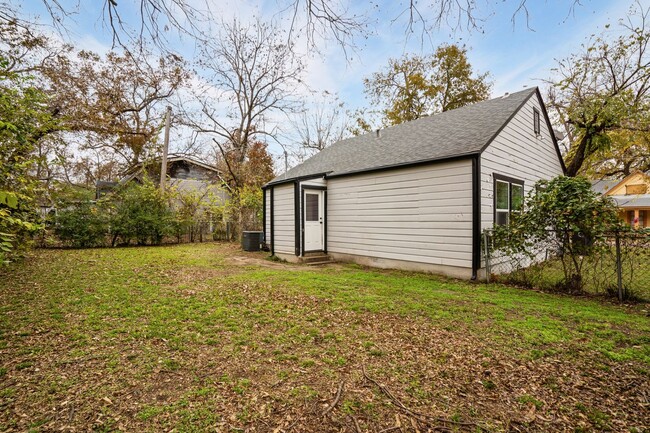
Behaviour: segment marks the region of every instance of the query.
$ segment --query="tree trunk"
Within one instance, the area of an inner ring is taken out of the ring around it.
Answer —
[[[583,164],[586,157],[586,151],[588,143],[591,141],[592,135],[586,132],[581,139],[579,143],[576,151],[573,157],[569,162],[566,168],[566,175],[570,177],[576,177]]]

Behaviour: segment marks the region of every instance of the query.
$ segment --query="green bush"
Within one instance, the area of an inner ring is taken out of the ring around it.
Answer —
[[[493,234],[494,250],[510,257],[528,257],[531,263],[539,261],[539,245],[549,245],[556,251],[561,264],[564,277],[558,288],[570,291],[580,291],[583,287],[585,257],[595,256],[608,249],[606,236],[610,232],[622,229],[615,203],[608,198],[604,198],[591,190],[591,184],[586,178],[560,176],[550,180],[542,180],[537,182],[526,198],[523,212],[512,214],[509,225],[495,227]]]
[[[141,185],[137,184],[131,184],[110,198],[113,205],[110,222],[113,237],[112,246],[119,240],[121,244],[128,244],[133,240],[139,245],[151,244],[155,245],[160,244],[165,236],[173,234],[175,230],[173,213],[168,204],[165,196],[150,180]]]
[[[54,230],[55,235],[63,242],[73,247],[80,248],[103,246],[106,244],[106,238],[108,230],[108,218],[102,205],[86,201],[67,205],[64,209],[60,210],[56,218],[56,222]]]

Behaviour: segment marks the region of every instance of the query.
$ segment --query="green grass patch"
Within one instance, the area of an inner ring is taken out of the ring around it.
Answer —
[[[465,420],[491,416],[488,409],[464,402],[468,398],[489,400],[509,390],[510,364],[533,369],[546,364],[579,367],[583,380],[626,373],[622,387],[630,374],[647,381],[650,362],[650,325],[644,305],[620,306],[585,297],[570,297],[491,284],[475,284],[418,273],[367,269],[356,265],[339,265],[318,269],[267,261],[262,254],[243,256],[251,261],[239,266],[228,258],[240,253],[233,245],[210,244],[161,247],[38,251],[28,260],[0,271],[0,378],[9,385],[0,392],[0,404],[15,405],[28,417],[12,417],[13,409],[0,414],[0,425],[11,430],[56,429],[75,424],[79,430],[184,431],[220,430],[226,425],[234,431],[265,430],[264,425],[286,425],[314,414],[314,427],[324,420],[319,414],[333,399],[340,383],[346,388],[332,413],[341,419],[353,417],[383,429],[395,422],[394,409],[381,393],[362,377],[362,366],[414,410]],[[526,390],[528,376],[509,399],[520,403],[496,413],[531,409],[560,412],[541,391],[560,399],[575,388],[561,371],[549,377],[538,373],[536,390]],[[616,418],[604,407],[585,400],[582,405],[568,405],[566,419],[586,418],[592,431],[610,428]],[[43,419],[41,408],[53,408],[52,424],[37,426],[27,422]],[[619,382],[603,379],[594,389]],[[498,424],[504,418],[497,414],[490,422]]]

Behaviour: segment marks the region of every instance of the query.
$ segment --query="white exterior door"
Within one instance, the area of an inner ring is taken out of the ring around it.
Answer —
[[[304,193],[304,251],[322,251],[324,248],[324,191],[314,190],[305,190]]]

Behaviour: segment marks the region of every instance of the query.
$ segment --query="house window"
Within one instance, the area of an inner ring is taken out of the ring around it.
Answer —
[[[629,212],[628,210],[628,221],[631,227],[645,228],[646,226],[646,212],[643,210],[639,210],[638,217],[638,221],[635,221],[635,212],[634,210],[630,210]],[[638,226],[634,224],[637,222]]]
[[[511,213],[516,212],[521,212],[523,208],[524,194],[524,185],[523,181],[496,174],[494,174],[494,221],[496,225],[508,225]]]
[[[540,124],[540,113],[538,109],[534,108],[533,109],[533,121],[534,131],[535,135],[540,135],[541,131]]]

